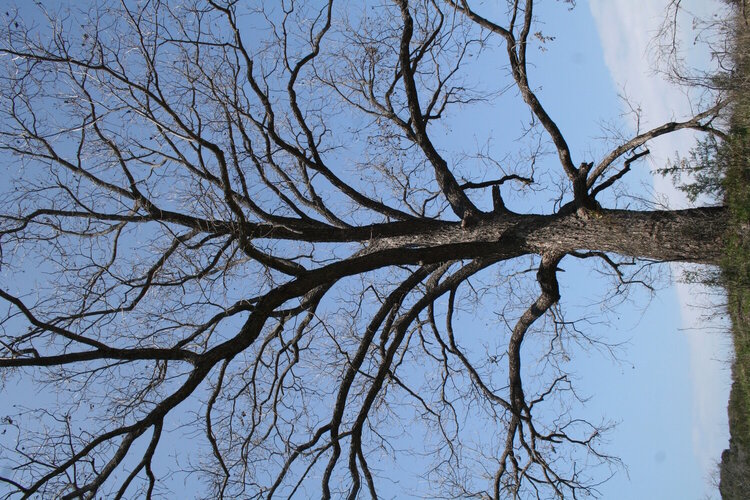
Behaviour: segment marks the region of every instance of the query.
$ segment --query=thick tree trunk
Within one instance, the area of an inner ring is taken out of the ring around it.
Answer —
[[[728,211],[722,207],[670,211],[612,211],[590,212],[588,217],[568,216],[558,225],[552,225],[531,235],[528,241],[536,247],[557,252],[578,249],[600,250],[629,256],[666,261],[679,261],[712,264],[718,264],[721,258],[728,219]]]
[[[719,264],[727,225],[728,211],[723,207],[670,211],[640,211],[606,210],[579,212],[566,215],[494,215],[480,221],[470,228],[462,228],[459,223],[439,223],[407,222],[372,226],[367,229],[372,236],[365,255],[398,248],[404,252],[397,260],[407,263],[417,259],[423,262],[437,261],[448,258],[472,258],[485,256],[510,257],[526,254],[557,254],[580,250],[596,250],[663,261],[679,261],[710,264]]]

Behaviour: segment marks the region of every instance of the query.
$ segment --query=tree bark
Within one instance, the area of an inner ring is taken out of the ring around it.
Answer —
[[[581,211],[565,215],[527,215],[505,214],[488,216],[469,228],[462,228],[459,223],[404,222],[369,227],[373,237],[365,253],[371,254],[390,249],[402,248],[404,263],[409,263],[411,251],[424,263],[449,258],[473,258],[485,256],[510,257],[526,254],[562,254],[579,250],[596,250],[629,256],[664,261],[678,261],[718,265],[721,257],[729,212],[723,206],[670,211],[636,211],[614,210]],[[347,239],[343,230],[340,235],[343,240]]]

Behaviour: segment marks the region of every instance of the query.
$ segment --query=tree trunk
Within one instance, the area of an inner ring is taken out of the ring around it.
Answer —
[[[372,226],[368,229],[373,236],[364,254],[368,255],[394,249],[401,249],[400,263],[410,263],[415,259],[424,262],[487,256],[506,258],[526,254],[558,254],[579,250],[595,250],[663,261],[679,261],[718,265],[721,258],[729,211],[722,207],[669,211],[635,211],[613,210],[582,211],[566,215],[524,215],[506,214],[488,217],[469,228],[462,228],[459,223],[431,223],[407,222]]]

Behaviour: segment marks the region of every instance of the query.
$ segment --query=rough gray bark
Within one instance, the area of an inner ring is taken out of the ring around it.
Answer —
[[[490,256],[505,259],[525,254],[565,254],[580,250],[598,250],[632,257],[666,261],[680,261],[707,264],[719,264],[727,221],[727,213],[724,207],[667,211],[582,210],[566,215],[532,215],[504,214],[483,218],[473,227],[465,228],[456,223],[427,223],[428,228],[421,228],[419,221],[393,225],[367,227],[375,236],[362,253],[367,256],[388,249],[400,249],[405,259],[414,259],[410,255],[420,255],[419,261],[426,262],[448,258],[452,255],[458,258],[475,258]]]

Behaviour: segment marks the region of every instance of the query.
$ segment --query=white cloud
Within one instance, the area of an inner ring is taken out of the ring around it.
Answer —
[[[649,128],[664,122],[689,116],[690,112],[689,102],[684,94],[654,73],[650,66],[649,49],[659,24],[663,18],[666,1],[591,0],[589,6],[598,28],[606,64],[616,85],[623,89],[631,99],[642,107],[644,114],[641,128]],[[704,314],[718,306],[708,304],[707,290],[697,285],[677,284],[676,289],[681,305],[682,327],[689,346],[693,396],[693,448],[706,476],[711,474],[729,440],[726,408],[729,388],[729,353],[725,334],[727,326],[715,318],[708,322]],[[672,134],[649,145],[653,165],[662,166],[679,151],[684,154],[694,144],[695,136],[690,133]],[[656,176],[654,180],[655,191],[668,197],[670,205],[675,208],[686,207],[687,201],[683,194],[674,189],[669,179]],[[706,12],[718,6],[704,0],[700,5],[687,1],[683,3]],[[690,22],[681,23],[683,39],[692,40]]]

